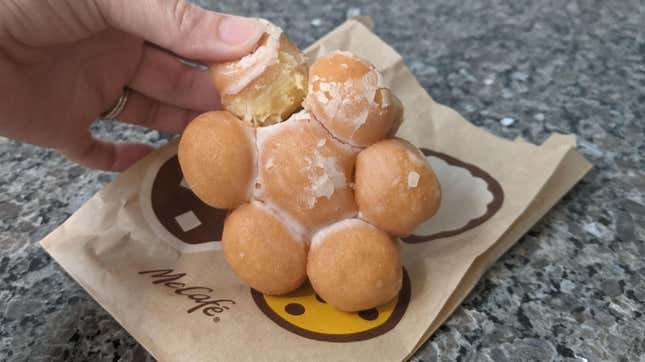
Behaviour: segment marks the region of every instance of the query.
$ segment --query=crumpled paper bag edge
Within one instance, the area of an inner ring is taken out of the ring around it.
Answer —
[[[466,297],[470,294],[484,274],[493,264],[513,246],[569,192],[592,169],[592,165],[579,153],[572,147],[564,157],[554,173],[546,184],[554,183],[554,178],[565,173],[563,182],[559,183],[562,187],[556,192],[546,195],[542,194],[548,190],[546,185],[538,194],[524,213],[515,221],[498,241],[489,249],[475,258],[448,300],[440,311],[432,324],[406,359],[407,360],[423,346],[434,333],[454,312],[461,304]],[[550,143],[545,142],[542,147],[552,147],[556,144],[560,145],[565,144],[575,147],[575,136],[571,144],[572,137],[566,136],[562,137],[549,137],[554,140]]]

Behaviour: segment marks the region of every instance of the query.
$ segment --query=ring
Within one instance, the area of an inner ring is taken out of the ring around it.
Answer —
[[[114,106],[110,110],[105,112],[101,114],[101,119],[115,119],[124,109],[128,100],[128,97],[130,92],[129,88],[125,87],[124,86],[122,95],[119,98]]]

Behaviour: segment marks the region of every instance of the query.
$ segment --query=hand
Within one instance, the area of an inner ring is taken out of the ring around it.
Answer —
[[[263,26],[255,20],[211,12],[181,0],[2,0],[0,4],[0,135],[41,146],[56,149],[68,158],[88,167],[116,171],[123,170],[148,153],[152,147],[140,144],[111,143],[94,139],[89,132],[89,126],[103,112],[110,109],[121,95],[124,85],[132,89],[126,107],[119,116],[120,121],[144,126],[166,132],[181,132],[187,123],[199,113],[219,107],[219,98],[206,72],[183,65],[173,54],[205,62],[216,62],[237,59],[253,49],[263,32]]]

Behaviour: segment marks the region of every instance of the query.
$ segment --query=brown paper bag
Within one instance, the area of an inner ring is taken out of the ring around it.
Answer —
[[[444,200],[438,214],[402,241],[406,279],[400,296],[384,306],[359,313],[338,312],[320,300],[308,286],[284,297],[269,297],[253,291],[238,279],[227,266],[219,247],[224,211],[210,208],[199,201],[184,184],[176,156],[176,142],[172,142],[138,163],[97,194],[62,225],[43,240],[42,244],[52,257],[160,361],[300,361],[304,360],[339,361],[393,361],[407,359],[443,323],[470,291],[487,268],[508,249],[571,188],[591,167],[575,150],[575,137],[554,135],[541,146],[498,138],[472,125],[451,109],[434,102],[418,83],[397,53],[359,21],[349,20],[306,50],[312,59],[331,50],[346,49],[368,59],[382,71],[385,81],[404,104],[407,116],[399,134],[422,148],[442,184]]]

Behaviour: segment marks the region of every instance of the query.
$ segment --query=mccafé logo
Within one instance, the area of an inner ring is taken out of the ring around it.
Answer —
[[[197,286],[189,286],[185,283],[179,281],[187,275],[184,273],[174,273],[174,269],[160,269],[154,270],[141,271],[137,274],[150,276],[154,285],[161,285],[174,290],[174,294],[185,297],[194,303],[186,312],[190,314],[196,311],[201,311],[205,316],[212,317],[214,322],[217,322],[221,319],[217,316],[228,309],[230,305],[235,304],[235,301],[228,299],[216,299],[210,294],[214,292],[212,288]]]

